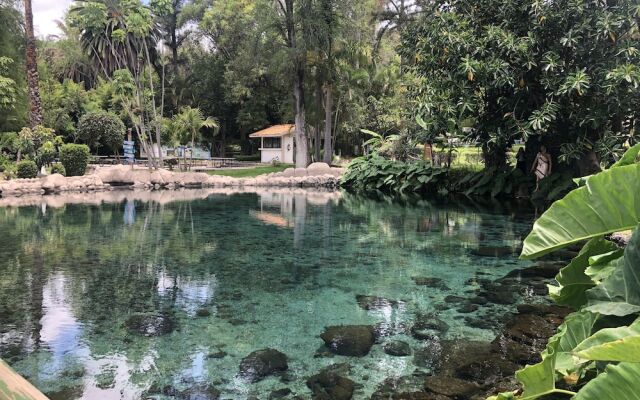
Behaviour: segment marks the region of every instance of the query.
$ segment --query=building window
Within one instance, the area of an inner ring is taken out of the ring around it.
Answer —
[[[277,137],[268,137],[263,139],[263,148],[270,148],[272,149],[281,148],[281,138]]]

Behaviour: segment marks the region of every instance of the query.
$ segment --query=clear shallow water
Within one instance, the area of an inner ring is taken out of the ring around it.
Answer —
[[[446,303],[445,296],[473,297],[481,289],[477,281],[498,279],[514,269],[526,266],[513,255],[482,257],[473,254],[486,246],[511,247],[516,252],[531,223],[532,215],[487,213],[458,205],[435,205],[424,201],[414,205],[378,202],[347,194],[285,191],[227,194],[202,191],[145,195],[148,201],[135,200],[132,192],[106,194],[106,204],[63,204],[51,198],[48,206],[37,200],[30,206],[0,208],[0,356],[52,398],[77,399],[139,399],[148,388],[174,387],[177,392],[212,384],[225,399],[268,398],[270,391],[286,387],[306,399],[311,395],[304,381],[325,366],[348,361],[352,369],[348,376],[358,384],[354,398],[368,398],[385,378],[429,371],[412,358],[387,356],[377,343],[366,357],[313,357],[324,342],[319,338],[325,326],[385,323],[392,327],[410,326],[419,313],[433,313],[450,327],[439,339],[493,340],[495,331],[470,327],[464,319],[496,317],[513,310],[513,306],[488,304],[471,313],[458,312],[459,305]],[[240,360],[255,350],[272,347],[288,355],[289,373],[252,383],[238,376]],[[141,313],[172,316],[175,325],[170,333],[160,336],[144,336],[128,330],[126,320]],[[356,303],[356,295],[375,295],[402,302],[399,306],[366,311]],[[440,277],[445,287],[416,286],[414,277]],[[391,338],[407,341],[416,352],[426,344],[403,332]],[[536,300],[524,292],[524,301]]]

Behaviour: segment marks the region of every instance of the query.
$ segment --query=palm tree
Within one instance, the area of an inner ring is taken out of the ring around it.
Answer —
[[[201,129],[204,128],[210,128],[214,129],[214,136],[217,135],[219,128],[219,123],[215,118],[209,117],[205,118],[202,112],[199,108],[193,108],[189,106],[181,108],[179,113],[173,116],[173,126],[178,137],[181,143],[187,143],[190,138],[191,148],[191,165],[193,162],[193,151],[196,138],[200,139]],[[187,154],[183,152],[183,160]]]
[[[126,68],[133,72],[145,66],[146,62],[140,62],[141,59],[150,61],[152,66],[156,68],[154,62],[157,57],[155,49],[159,34],[157,24],[144,15],[150,10],[145,6],[120,0],[76,0],[69,11],[73,28],[80,30],[82,47],[85,52],[90,58],[97,73],[110,77],[115,70]],[[132,21],[141,26],[127,26],[127,21]]]
[[[33,17],[31,0],[24,0],[25,14],[26,46],[26,62],[29,104],[30,104],[29,116],[30,124],[32,128],[42,124],[43,118],[42,106],[39,88],[39,78],[37,69],[37,65],[35,41],[33,26]]]

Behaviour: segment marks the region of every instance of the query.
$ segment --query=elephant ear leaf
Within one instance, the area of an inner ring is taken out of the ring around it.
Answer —
[[[555,286],[549,285],[550,297],[559,304],[571,306],[576,309],[587,303],[586,291],[596,285],[593,279],[585,273],[591,258],[607,253],[613,252],[618,248],[615,244],[600,237],[592,239],[585,245],[577,256],[565,267],[561,269],[555,279],[560,286]]]
[[[638,382],[640,382],[640,363],[632,363],[624,362],[616,365],[611,365],[607,366],[606,370],[590,381],[571,399],[574,400],[609,400],[636,399],[640,398],[638,392]]]
[[[635,145],[628,149],[622,157],[616,163],[612,165],[612,168],[624,166],[633,164],[639,161],[640,155],[640,143]]]
[[[584,186],[572,191],[561,200],[555,202],[535,223],[531,233],[527,237],[524,242],[521,258],[526,259],[533,259],[574,243],[611,233],[635,228],[640,222],[640,164],[637,163],[607,170],[591,177]]]
[[[593,312],[609,315],[623,316],[635,313],[640,312],[640,271],[637,270],[640,265],[640,229],[636,229],[629,244],[625,248],[623,257],[615,261],[615,268],[611,274],[602,281],[602,283],[587,291],[587,296],[589,303],[588,309]]]
[[[599,331],[579,344],[574,350],[574,355],[582,359],[589,360],[605,361],[628,362],[640,363],[640,320],[637,320],[633,325],[620,327],[603,329]]]

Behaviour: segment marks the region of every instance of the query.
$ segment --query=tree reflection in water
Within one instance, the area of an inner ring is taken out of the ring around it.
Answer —
[[[268,390],[271,380],[250,385],[234,377],[241,357],[258,348],[275,347],[289,353],[292,368],[300,378],[299,390],[306,390],[303,377],[316,372],[318,365],[331,361],[313,359],[323,327],[330,324],[383,322],[396,327],[412,319],[417,307],[430,307],[441,294],[415,291],[411,279],[415,274],[440,274],[453,288],[476,276],[476,271],[487,274],[504,264],[501,260],[475,258],[466,251],[490,244],[516,248],[529,226],[530,216],[516,209],[504,210],[490,203],[482,209],[468,201],[440,204],[414,199],[369,199],[344,193],[283,189],[241,193],[230,190],[197,190],[170,192],[119,191],[78,195],[0,199],[0,356],[53,398],[138,398],[151,384],[187,388],[209,383],[238,398]],[[140,336],[127,327],[128,318],[138,315],[150,315],[175,321],[166,336]],[[409,360],[383,358],[379,355],[353,368],[372,369],[372,386],[390,371],[415,369]],[[387,295],[402,299],[402,305],[367,312],[355,306],[355,294]],[[509,264],[499,275],[518,264],[511,258]],[[459,335],[475,334],[460,328]],[[225,353],[219,360],[208,355]]]

